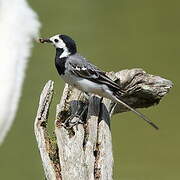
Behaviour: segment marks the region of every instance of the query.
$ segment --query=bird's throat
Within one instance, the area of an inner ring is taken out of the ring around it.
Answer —
[[[56,49],[55,64],[56,68],[59,74],[60,75],[64,75],[65,71],[65,64],[67,57],[60,58],[61,54],[65,51],[62,49],[58,48]]]
[[[56,58],[61,58],[59,57],[63,54],[64,50],[63,48],[56,48]]]

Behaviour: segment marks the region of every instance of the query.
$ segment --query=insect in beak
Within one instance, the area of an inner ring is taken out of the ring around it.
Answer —
[[[48,38],[39,38],[39,42],[42,43],[52,43],[52,41]]]

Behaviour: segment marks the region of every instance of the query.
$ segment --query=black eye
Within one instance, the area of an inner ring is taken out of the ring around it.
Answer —
[[[56,42],[56,43],[60,41],[57,39],[55,39],[54,42]]]

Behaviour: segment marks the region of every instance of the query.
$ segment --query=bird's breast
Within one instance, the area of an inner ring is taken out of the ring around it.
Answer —
[[[66,58],[61,58],[55,57],[55,65],[57,70],[59,74],[60,75],[64,75],[65,73],[65,68]]]
[[[64,74],[66,75],[61,75],[61,76],[65,82],[74,87],[80,90],[85,92],[92,93],[102,96],[105,96],[106,92],[107,89],[108,91],[108,87],[105,85],[96,83],[87,79],[81,78],[82,77],[77,77],[67,73]]]

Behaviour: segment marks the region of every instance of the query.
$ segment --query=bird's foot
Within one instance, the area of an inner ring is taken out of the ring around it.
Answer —
[[[92,94],[85,92],[84,91],[84,96],[87,101],[89,101],[90,98]]]
[[[78,124],[83,124],[85,123],[84,116],[88,108],[87,104],[79,115],[77,111],[75,114],[73,114],[67,118],[63,124],[62,124],[66,129],[70,129],[74,127],[75,125],[78,130]]]
[[[67,118],[63,124],[62,124],[65,128],[70,129],[75,126],[77,127],[78,124],[83,124],[82,116],[81,118],[80,115],[76,114],[72,114],[71,116]]]

